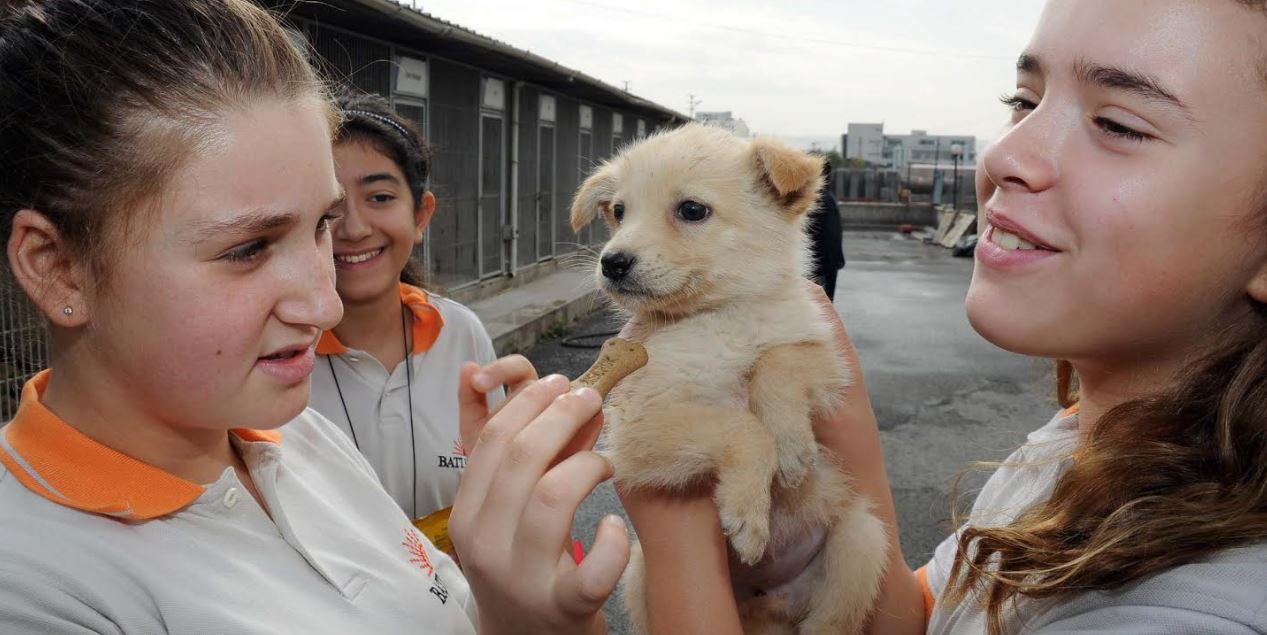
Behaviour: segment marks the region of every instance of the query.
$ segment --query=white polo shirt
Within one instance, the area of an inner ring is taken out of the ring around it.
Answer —
[[[471,360],[484,365],[497,359],[492,342],[477,316],[463,305],[402,283],[400,287],[401,302],[412,314],[411,355],[389,372],[378,360],[366,352],[345,347],[330,330],[320,340],[309,405],[341,428],[368,460],[388,493],[410,517],[418,518],[452,505],[466,458],[459,434],[458,386],[460,365]],[[500,388],[489,395],[490,408],[505,398]],[[412,398],[412,432],[410,412],[410,394]]]
[[[17,418],[0,431],[0,617],[0,633],[44,634],[413,633],[475,633],[476,611],[469,588],[457,566],[416,531],[342,432],[310,409],[274,433],[236,429],[230,435],[270,513],[265,513],[229,467],[214,484],[202,485],[189,482],[96,443],[59,419],[39,402],[49,376],[47,370],[26,384]]]
[[[1216,553],[1201,561],[1180,565],[1113,591],[1089,591],[1070,598],[1042,601],[1022,600],[1003,612],[1006,633],[1150,635],[1168,633],[1229,635],[1267,633],[1267,543],[1257,543]],[[1072,465],[1078,444],[1077,408],[1058,414],[1050,423],[1029,435],[1026,445],[1014,452],[989,479],[974,502],[970,523],[980,525],[1006,525],[1035,504],[1047,500],[1061,474]],[[950,573],[958,548],[958,533],[947,538],[937,549],[931,561],[917,573],[924,585],[929,635],[979,635],[986,632],[986,617],[976,596],[954,606],[941,601],[941,595],[950,582]]]

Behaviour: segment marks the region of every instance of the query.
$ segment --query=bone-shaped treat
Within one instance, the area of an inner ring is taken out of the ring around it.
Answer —
[[[603,344],[598,358],[586,372],[572,382],[572,388],[589,387],[595,389],[604,399],[619,381],[648,363],[648,355],[641,343],[621,338],[611,338]]]

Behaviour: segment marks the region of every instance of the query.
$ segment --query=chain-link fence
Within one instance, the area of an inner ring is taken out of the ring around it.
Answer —
[[[14,416],[23,386],[30,377],[48,364],[49,353],[45,327],[42,318],[6,272],[0,285],[0,369],[3,373],[0,377],[0,422],[6,422]]]

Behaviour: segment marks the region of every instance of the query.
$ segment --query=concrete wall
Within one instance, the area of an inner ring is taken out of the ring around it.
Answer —
[[[916,227],[937,226],[936,213],[931,205],[916,205],[908,206],[904,204],[853,202],[840,202],[839,206],[842,218],[842,225],[845,230],[872,229],[891,229],[903,224],[910,224]]]

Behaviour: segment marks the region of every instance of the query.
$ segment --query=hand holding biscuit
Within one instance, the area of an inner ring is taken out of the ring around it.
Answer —
[[[469,456],[450,521],[450,533],[480,608],[481,633],[524,632],[587,633],[606,630],[601,609],[628,562],[630,547],[623,521],[617,517],[603,519],[589,554],[578,565],[562,545],[566,545],[576,508],[598,483],[611,477],[611,464],[592,450],[602,424],[601,401],[619,380],[647,363],[646,351],[636,342],[613,340],[606,344],[596,363],[574,383],[557,374],[538,380],[530,363],[520,356],[507,357],[481,369],[469,363],[460,375],[461,435]],[[502,383],[511,385],[510,397],[498,409],[488,412],[486,393]]]
[[[630,546],[623,522],[619,517],[603,519],[589,553],[579,565],[565,548],[578,505],[599,483],[611,477],[611,464],[591,449],[601,422],[601,398],[592,388],[571,389],[567,378],[554,375],[527,384],[483,423],[472,417],[475,425],[464,430],[469,456],[452,512],[450,531],[480,610],[480,633],[594,633],[606,628],[601,609],[628,562]],[[583,448],[570,452],[577,439],[588,439]]]

